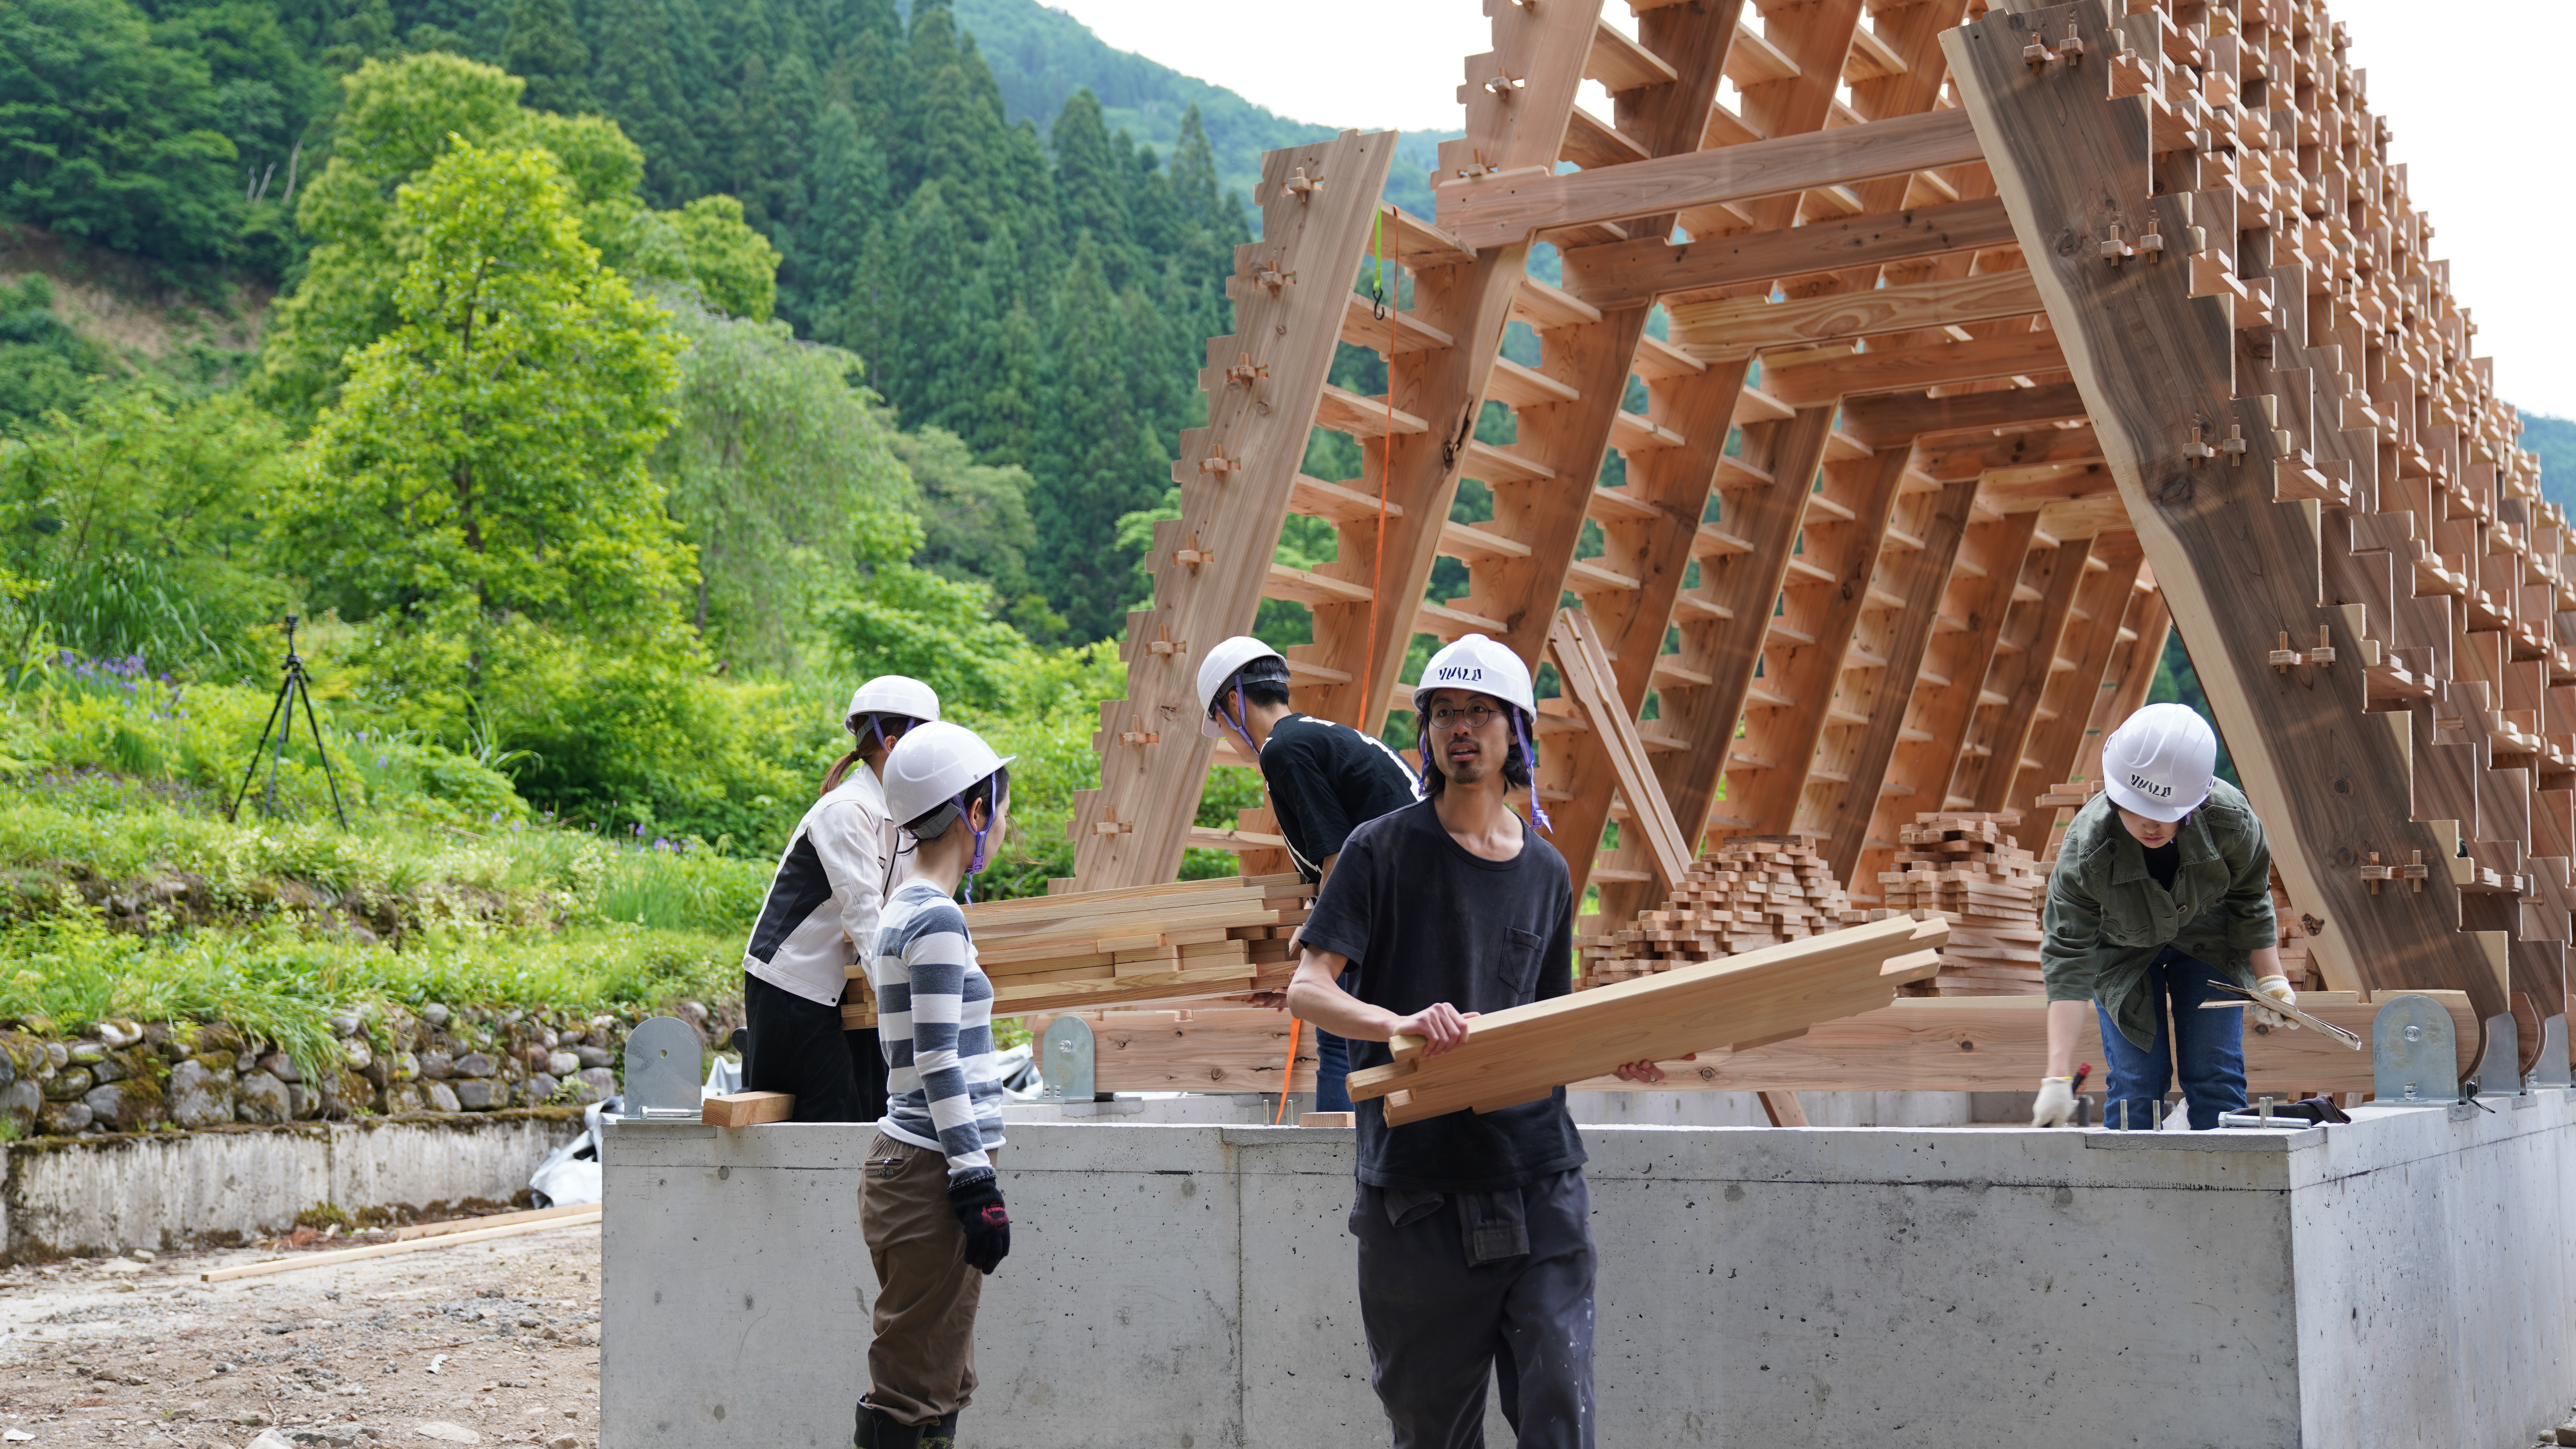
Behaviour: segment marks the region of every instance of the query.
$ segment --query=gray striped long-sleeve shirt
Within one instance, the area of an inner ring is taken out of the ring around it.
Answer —
[[[1003,1145],[1002,1094],[991,1035],[992,985],[977,963],[962,911],[932,884],[914,880],[897,889],[885,902],[869,971],[879,1006],[879,1036],[888,1067],[888,1110],[878,1129],[898,1140],[944,1153],[952,1182],[991,1174],[989,1150]]]

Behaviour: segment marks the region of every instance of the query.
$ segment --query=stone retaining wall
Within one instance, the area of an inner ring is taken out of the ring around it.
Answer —
[[[519,1200],[537,1163],[582,1130],[579,1106],[556,1105],[482,1113],[212,1128],[200,1131],[108,1134],[11,1143],[0,1154],[0,1264],[145,1249],[226,1245],[294,1230],[300,1219],[356,1226],[388,1224],[459,1208],[491,1210]]]

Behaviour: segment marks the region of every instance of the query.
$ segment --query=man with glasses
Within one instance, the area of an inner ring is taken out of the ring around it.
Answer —
[[[1398,754],[1378,739],[1349,726],[1300,714],[1290,707],[1288,661],[1256,637],[1240,636],[1225,640],[1202,657],[1197,674],[1198,691],[1206,710],[1201,732],[1212,739],[1233,733],[1257,760],[1269,801],[1296,870],[1310,885],[1329,881],[1348,836],[1360,825],[1421,798],[1420,782]],[[1338,1037],[1318,1030],[1315,1111],[1352,1111],[1346,1089],[1347,1047]],[[1256,1002],[1277,1006],[1278,997],[1255,997]]]
[[[1497,1375],[1504,1414],[1524,1449],[1592,1449],[1593,1252],[1583,1151],[1560,1087],[1545,1099],[1492,1112],[1461,1111],[1390,1129],[1379,1101],[1361,1104],[1351,1231],[1358,1240],[1359,1293],[1373,1376],[1398,1449],[1443,1449],[1480,1442],[1488,1373]],[[1428,797],[1353,831],[1307,923],[1287,1005],[1300,1018],[1352,1042],[1354,1069],[1390,1063],[1389,1037],[1418,1036],[1433,1057],[1462,1044],[1473,1016],[1570,992],[1574,903],[1564,858],[1509,808],[1509,791],[1533,787],[1534,689],[1525,663],[1493,639],[1470,634],[1432,656],[1414,696]],[[1529,811],[1541,830],[1548,824],[1533,792]]]

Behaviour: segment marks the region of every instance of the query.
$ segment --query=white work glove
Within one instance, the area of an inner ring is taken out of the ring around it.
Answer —
[[[2032,1124],[2033,1128],[2063,1126],[2071,1123],[2075,1110],[2072,1077],[2044,1076],[2036,1101]]]
[[[2267,975],[2258,979],[2256,989],[2259,995],[2271,997],[2286,1006],[2295,1006],[2297,998],[2294,990],[2283,975]],[[2268,1024],[2293,1030],[2299,1029],[2299,1024],[2286,1014],[2271,1010],[2261,1003],[2250,1003],[2248,1009]]]

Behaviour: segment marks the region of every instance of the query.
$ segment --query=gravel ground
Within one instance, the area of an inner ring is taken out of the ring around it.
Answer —
[[[472,1444],[597,1449],[599,1227],[593,1222],[502,1240],[212,1284],[199,1281],[201,1271],[280,1256],[277,1248],[71,1261],[0,1272],[0,1444],[176,1446],[184,1449],[297,1449],[307,1446]]]

